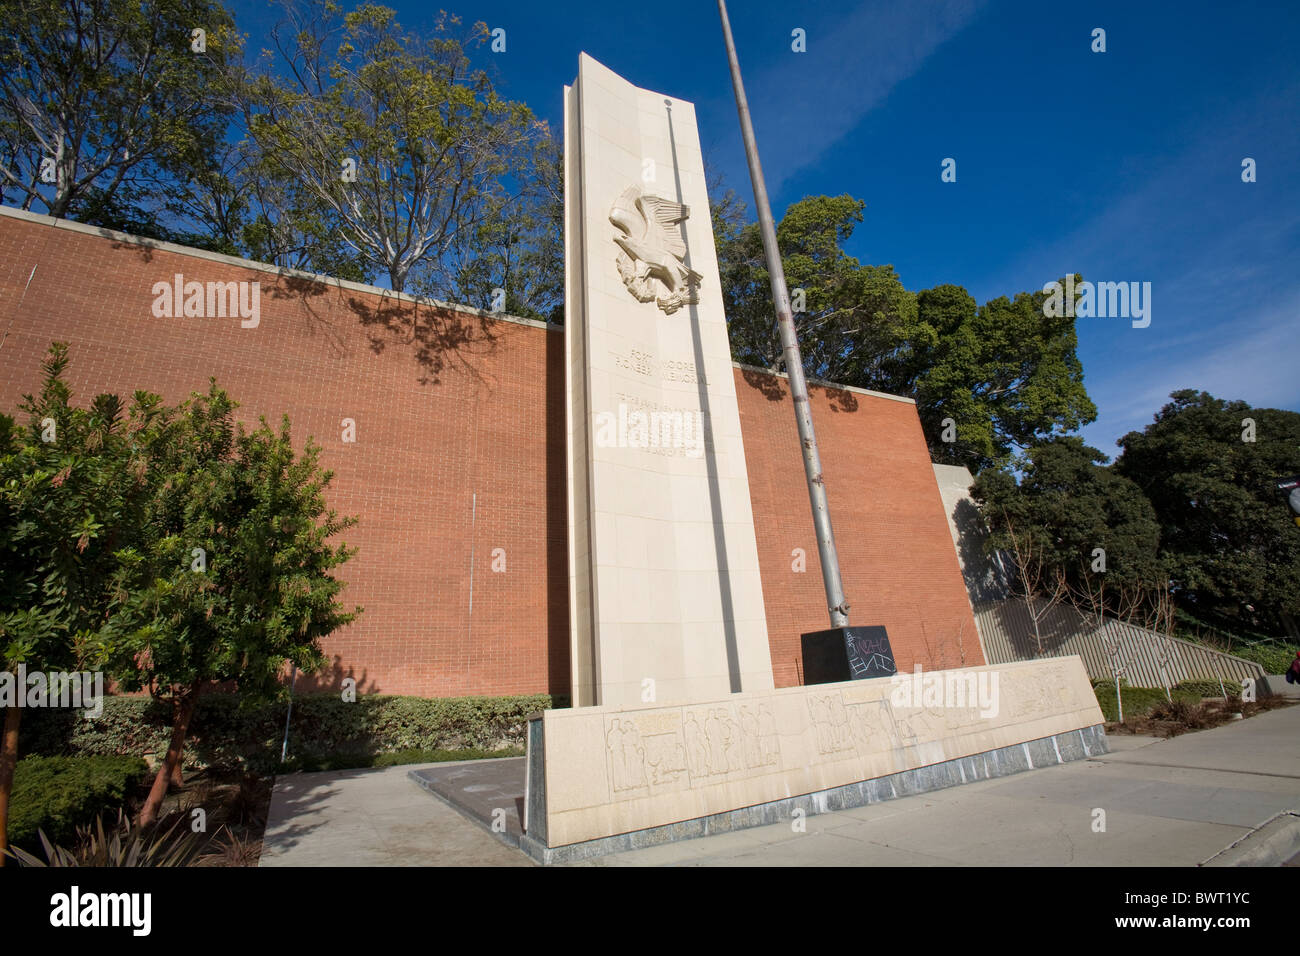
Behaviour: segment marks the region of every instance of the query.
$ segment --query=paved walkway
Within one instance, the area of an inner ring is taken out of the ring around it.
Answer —
[[[406,775],[414,769],[447,765],[431,764],[360,770],[282,775],[276,778],[259,866],[529,866],[533,862],[422,789]]]
[[[1300,812],[1300,707],[1289,707],[1215,729],[1170,739],[1112,736],[1110,755],[806,819],[804,833],[780,824],[597,858],[580,865],[940,866],[961,865],[1195,866],[1249,836],[1280,813]],[[413,766],[289,776],[277,779],[261,865],[529,865],[529,859],[420,788],[406,776]],[[1296,818],[1284,818],[1242,846],[1249,846],[1280,829],[1295,830]],[[1105,812],[1105,832],[1093,831],[1098,809]]]

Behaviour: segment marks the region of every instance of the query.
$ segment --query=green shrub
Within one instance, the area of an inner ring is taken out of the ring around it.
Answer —
[[[1184,691],[1202,698],[1209,697],[1222,697],[1225,690],[1230,697],[1235,692],[1240,693],[1240,684],[1228,679],[1224,681],[1222,688],[1218,679],[1207,678],[1183,680],[1173,688],[1175,695],[1180,691]]]
[[[469,748],[457,750],[429,750],[410,749],[376,755],[372,766],[379,767],[438,762],[446,762],[501,757],[524,756],[524,749],[516,747],[509,747],[498,751],[488,751],[478,748]]]
[[[524,748],[509,746],[498,750],[489,750],[481,748],[442,749],[430,750],[414,748],[376,753],[356,750],[347,750],[323,753],[309,751],[291,754],[280,768],[280,772],[311,772],[386,767],[412,764],[523,756]]]
[[[39,848],[38,830],[42,830],[56,844],[74,839],[78,825],[88,825],[103,811],[120,809],[129,795],[149,772],[145,762],[137,756],[101,756],[49,757],[29,756],[19,761],[16,767],[10,808],[9,839],[12,844],[31,850]]]
[[[290,730],[291,769],[322,769],[374,766],[379,755],[401,751],[474,751],[494,755],[523,747],[528,715],[563,704],[562,699],[544,695],[431,699],[394,696],[362,696],[350,704],[334,693],[295,697]],[[165,752],[170,734],[170,713],[147,697],[114,696],[105,698],[102,716],[88,720],[75,713],[50,709],[25,714],[21,743],[25,753],[47,755],[138,755]],[[185,766],[270,774],[284,770],[279,761],[288,700],[268,706],[242,707],[236,694],[210,694],[200,699],[186,742]]]
[[[1233,648],[1233,654],[1261,665],[1267,674],[1275,675],[1285,673],[1300,648],[1300,645],[1279,643],[1259,643],[1251,645],[1239,645]]]

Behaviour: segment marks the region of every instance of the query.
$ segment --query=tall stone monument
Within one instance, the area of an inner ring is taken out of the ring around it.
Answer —
[[[576,82],[565,90],[567,468],[568,472],[572,689],[574,705],[630,705],[711,698],[774,687],[746,466],[701,153],[693,104],[633,86],[583,53]]]
[[[832,666],[818,684],[774,689],[746,467],[694,110],[690,104],[637,88],[583,54],[576,83],[565,90],[567,430],[573,707],[549,709],[530,719],[519,846],[542,863],[582,860],[598,854],[771,823],[1106,753],[1101,712],[1078,657],[871,678],[887,642],[837,627],[847,665],[862,664],[837,680]]]

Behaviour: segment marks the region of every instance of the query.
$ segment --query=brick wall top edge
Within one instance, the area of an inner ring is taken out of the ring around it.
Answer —
[[[489,312],[469,306],[401,293],[380,287],[274,265],[133,235],[102,227],[82,223],[0,205],[0,215],[37,224],[194,258],[206,260],[281,276],[287,276],[385,297],[447,309],[462,313],[554,331],[564,331],[562,326],[508,314]],[[872,390],[810,378],[809,384],[820,388],[850,392],[915,405],[913,399]],[[732,361],[733,366],[750,372],[788,380],[788,374]]]
[[[0,215],[54,228],[62,229],[193,258],[201,259],[281,276],[287,276],[398,300],[447,309],[461,313],[540,328],[552,327],[545,322],[501,313],[490,312],[469,306],[401,293],[380,287],[274,265],[133,235],[106,228],[53,217],[0,205]]]

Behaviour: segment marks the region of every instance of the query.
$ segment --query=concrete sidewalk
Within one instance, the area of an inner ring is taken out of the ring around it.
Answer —
[[[1196,866],[1244,840],[1282,813],[1300,810],[1300,707],[1290,707],[1217,728],[1165,740],[1146,737],[1110,736],[1110,755],[830,814],[807,817],[803,833],[781,824],[599,858],[578,865],[939,866],[988,865],[1035,866]],[[1283,817],[1269,828],[1300,832],[1300,819]],[[1105,832],[1093,832],[1097,809],[1104,812]]]
[[[276,778],[259,866],[531,866],[532,861],[420,788],[406,774],[423,766],[449,766],[441,763],[363,770],[293,774]]]
[[[1290,846],[1300,827],[1300,817],[1278,817],[1300,809],[1300,707],[1289,707],[1222,727],[1166,740],[1113,735],[1110,755],[805,819],[802,831],[780,824],[602,857],[576,865],[943,866],[966,865],[1197,866],[1243,840],[1231,860],[1276,862],[1277,848]],[[261,865],[530,865],[532,861],[409,780],[406,766],[372,770],[293,775],[276,780]],[[1098,810],[1104,811],[1104,832],[1093,830]]]

